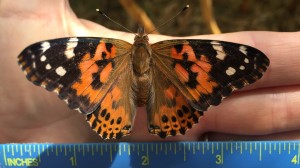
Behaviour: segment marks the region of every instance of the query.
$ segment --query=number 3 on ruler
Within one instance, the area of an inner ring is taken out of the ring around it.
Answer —
[[[216,155],[216,162],[214,163],[218,164],[222,164],[223,163],[222,160],[222,156],[220,155]]]

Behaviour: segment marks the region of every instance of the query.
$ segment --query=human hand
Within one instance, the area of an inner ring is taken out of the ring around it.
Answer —
[[[34,85],[27,81],[17,64],[17,55],[28,45],[35,42],[48,39],[72,36],[92,36],[118,38],[132,43],[134,38],[133,34],[109,30],[99,25],[86,20],[78,19],[74,14],[69,6],[68,1],[33,0],[29,2],[22,0],[17,2],[2,0],[0,4],[0,48],[2,52],[0,59],[1,80],[0,93],[0,142],[96,142],[102,139],[94,133],[85,121],[84,116],[75,111],[69,110],[66,104],[58,99],[56,95]],[[299,90],[300,76],[299,70],[300,66],[300,33],[250,32],[241,32],[218,35],[194,36],[188,38],[199,39],[211,39],[228,41],[245,44],[258,48],[269,57],[271,64],[264,77],[259,81],[241,91],[236,92],[228,98],[219,106],[210,108],[194,127],[183,136],[170,137],[164,140],[181,140],[202,140],[205,133],[209,132],[209,140],[216,140],[242,138],[234,135],[243,135],[245,139],[299,139],[300,121],[300,94]],[[158,137],[148,134],[145,108],[138,108],[135,124],[131,135],[123,138],[122,141],[156,141],[163,140]],[[173,37],[156,35],[149,35],[150,43],[169,39]]]

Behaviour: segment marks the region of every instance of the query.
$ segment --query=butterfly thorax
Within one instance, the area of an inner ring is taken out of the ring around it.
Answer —
[[[147,74],[149,70],[150,66],[151,48],[148,41],[148,36],[144,34],[144,29],[142,26],[140,29],[139,27],[138,33],[135,38],[132,51],[132,60],[134,72],[136,76],[142,76]]]
[[[147,35],[146,35],[144,31],[144,27],[140,27],[138,30],[138,34],[135,37],[133,46],[132,51],[132,62],[133,70],[135,81],[134,91],[136,92],[136,103],[138,106],[142,106],[146,104],[149,91],[150,81],[150,77],[149,72],[150,74],[151,52],[151,48],[148,40],[149,40]]]

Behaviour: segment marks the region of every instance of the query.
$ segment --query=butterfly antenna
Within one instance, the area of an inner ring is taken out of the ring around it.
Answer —
[[[96,9],[96,11],[107,19],[111,21],[124,29],[129,32],[132,32],[130,33],[137,34],[133,32],[124,26],[112,19],[103,12],[98,9]]]
[[[185,10],[189,8],[189,5],[186,5],[183,9],[176,13],[178,14],[175,15],[171,18],[166,21],[157,27],[153,30],[148,33],[147,34],[147,35],[159,29],[165,25],[166,24],[170,22],[175,19],[178,15],[182,14]]]

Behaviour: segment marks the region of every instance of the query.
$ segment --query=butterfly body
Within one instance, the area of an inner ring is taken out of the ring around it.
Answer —
[[[22,51],[18,58],[19,64],[25,73],[28,80],[39,86],[45,87],[47,90],[56,92],[61,100],[65,100],[71,109],[76,109],[85,115],[88,123],[103,139],[115,139],[130,134],[136,113],[136,106],[146,106],[149,132],[158,135],[162,138],[182,134],[192,127],[209,107],[220,104],[222,99],[230,95],[234,90],[239,89],[260,79],[269,66],[269,60],[261,51],[249,46],[229,42],[210,40],[193,40],[186,39],[168,40],[150,44],[143,28],[139,28],[133,44],[117,39],[90,37],[74,37],[49,40],[36,43],[29,46]]]
[[[143,27],[140,27],[136,36],[135,39],[132,50],[132,65],[134,81],[132,86],[136,96],[135,101],[136,99],[136,105],[139,106],[145,106],[147,102],[147,100],[149,96],[149,91],[151,83],[152,78],[151,77],[150,69],[152,60],[151,55],[152,51],[148,40],[148,36],[145,35]]]

